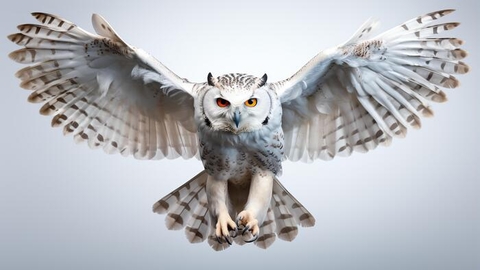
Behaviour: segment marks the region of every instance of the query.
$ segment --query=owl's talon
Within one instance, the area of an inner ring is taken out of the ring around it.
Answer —
[[[241,226],[241,223],[240,223],[243,217],[239,215],[236,219],[235,224],[236,222],[237,228]]]
[[[244,242],[249,243],[255,242],[258,238],[260,236],[257,234],[255,235],[253,235],[251,239],[247,240],[244,240]]]
[[[223,245],[225,242],[229,244],[230,245],[232,245],[232,240],[230,240],[229,236],[220,237],[216,236],[216,240],[219,244]]]
[[[238,228],[237,227],[236,223],[232,220],[228,214],[222,215],[224,214],[220,215],[219,215],[216,226],[215,231],[215,236],[218,243],[221,244],[227,243],[232,246],[232,240],[235,236],[236,238]],[[232,231],[234,235],[233,237],[232,235]]]
[[[243,228],[242,231],[242,236],[249,232],[252,234],[252,238],[244,242],[250,243],[253,242],[257,240],[259,235],[259,230],[258,221],[250,211],[244,210],[237,216],[236,223],[238,228]]]
[[[250,230],[250,226],[246,225],[248,226],[245,226],[242,232],[242,236],[246,234],[244,233],[246,233]]]
[[[232,241],[230,240],[228,236],[225,236],[224,238],[226,242],[230,245],[232,245]]]
[[[230,231],[230,235],[233,239],[234,238],[238,236],[238,224],[234,229]]]

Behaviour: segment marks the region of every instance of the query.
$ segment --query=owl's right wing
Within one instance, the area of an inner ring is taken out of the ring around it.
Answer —
[[[179,156],[190,158],[197,155],[198,150],[192,91],[195,85],[177,76],[158,61],[144,51],[129,45],[120,38],[113,29],[101,16],[94,14],[91,19],[97,35],[90,33],[63,19],[53,15],[42,13],[32,13],[41,24],[25,24],[17,26],[20,32],[7,37],[13,42],[24,47],[9,54],[10,58],[20,63],[37,63],[20,70],[15,74],[22,80],[21,87],[34,91],[27,100],[36,103],[43,103],[40,113],[46,115],[53,115],[52,126],[63,127],[64,134],[73,134],[76,142],[87,141],[91,148],[103,148],[106,153],[119,153],[141,159],[175,158]]]
[[[393,137],[405,137],[407,127],[420,128],[420,116],[431,116],[432,112],[428,105],[428,101],[441,102],[446,100],[445,94],[439,87],[453,88],[458,86],[460,82],[451,74],[462,74],[468,72],[469,67],[461,61],[467,53],[458,47],[463,43],[460,39],[445,37],[430,37],[455,28],[459,23],[443,23],[435,25],[428,25],[454,10],[442,10],[417,17],[374,38],[366,39],[375,25],[371,20],[365,23],[349,41],[337,47],[321,52],[290,78],[271,84],[282,102],[283,114],[282,125],[285,136],[284,148],[286,157],[291,160],[311,161],[318,158],[327,160],[339,156],[349,156],[353,151],[366,152],[373,149],[378,145],[388,145]]]

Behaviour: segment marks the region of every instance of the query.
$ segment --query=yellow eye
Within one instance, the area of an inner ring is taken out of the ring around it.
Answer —
[[[221,98],[217,98],[216,101],[217,105],[220,107],[226,107],[230,105],[230,102],[226,100]]]
[[[246,101],[245,102],[244,104],[249,107],[255,107],[257,104],[257,100],[256,98],[252,98]]]

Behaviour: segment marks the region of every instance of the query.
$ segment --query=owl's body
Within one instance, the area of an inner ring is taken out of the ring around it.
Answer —
[[[282,171],[281,162],[286,159],[297,161],[329,160],[337,156],[348,156],[353,152],[367,152],[381,145],[389,145],[393,137],[406,137],[407,127],[420,128],[420,116],[432,116],[428,101],[442,102],[447,99],[440,87],[455,88],[460,82],[451,74],[465,74],[470,68],[461,61],[467,54],[461,49],[462,41],[455,38],[433,36],[458,27],[458,23],[429,24],[454,11],[442,10],[417,17],[373,38],[368,38],[376,23],[368,20],[346,43],[320,52],[294,75],[282,81],[268,83],[266,74],[261,77],[235,73],[214,77],[209,72],[207,82],[193,83],[178,76],[146,52],[127,44],[101,16],[93,15],[92,19],[96,34],[92,34],[59,17],[44,13],[32,13],[41,25],[25,24],[19,26],[19,33],[10,35],[8,39],[26,48],[11,52],[10,57],[19,63],[37,63],[17,71],[16,76],[22,80],[21,87],[33,90],[28,101],[45,103],[39,112],[53,116],[52,125],[62,127],[65,134],[72,134],[77,142],[87,141],[91,148],[101,148],[108,153],[119,153],[140,159],[187,158],[198,157],[206,169],[154,204],[153,212],[165,214],[168,229],[185,229],[188,240],[193,243],[207,241],[216,250],[226,249],[233,241],[239,244],[251,242],[265,249],[277,238],[290,241],[296,237],[299,226],[314,226],[315,218],[277,181]]]
[[[281,163],[284,155],[283,146],[283,131],[281,125],[281,105],[275,92],[264,86],[266,82],[266,76],[263,80],[252,75],[238,74],[228,74],[215,78],[209,75],[209,82],[198,90],[198,98],[195,104],[195,118],[199,133],[200,158],[208,175],[206,186],[206,190],[209,203],[211,209],[222,209],[224,201],[229,217],[237,217],[244,209],[253,208],[256,224],[248,224],[246,217],[243,226],[258,226],[263,223],[270,203],[269,197],[272,192],[274,177],[281,175]],[[229,105],[216,111],[210,108],[218,105],[203,101],[210,96],[214,96],[213,100],[221,98],[227,101]],[[248,107],[244,101],[254,99],[260,102],[254,106],[265,107],[258,112],[252,111],[253,107]],[[251,116],[261,120],[258,128],[250,120]],[[236,112],[237,121],[216,121],[216,119],[231,119]],[[221,210],[211,210],[214,220]],[[234,228],[236,223],[228,218],[230,229]],[[252,232],[255,239],[259,236],[259,232],[257,228]],[[221,233],[225,239],[229,239],[229,235],[225,235],[229,228]],[[249,196],[251,189],[257,196]],[[255,202],[254,198],[263,198]],[[218,117],[224,114],[226,117]]]
[[[267,98],[260,101],[265,103],[256,106],[268,106],[267,114],[261,117],[262,121],[261,128],[247,133],[242,130],[250,127],[250,125],[244,127],[243,122],[248,121],[248,109],[244,110],[243,115],[241,110],[244,106],[244,101],[254,95],[255,83],[259,78],[242,74],[227,74],[217,78],[217,88],[208,85],[200,90],[198,99],[200,102],[209,91],[220,89],[219,93],[226,98],[232,97],[239,98],[239,117],[243,118],[237,127],[228,124],[214,129],[212,121],[204,111],[204,106],[198,102],[195,106],[196,113],[195,117],[199,132],[200,156],[205,168],[209,175],[221,180],[234,179],[242,179],[257,172],[267,170],[278,176],[281,172],[281,162],[284,156],[283,147],[283,133],[281,125],[281,106],[276,105],[280,103],[275,93],[267,88],[264,90]],[[223,114],[229,112],[219,112]]]

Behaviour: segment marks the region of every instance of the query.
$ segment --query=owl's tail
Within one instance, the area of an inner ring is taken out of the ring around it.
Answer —
[[[213,227],[208,210],[208,206],[206,190],[207,173],[202,171],[184,184],[161,199],[153,205],[153,212],[160,214],[168,214],[165,219],[167,228],[171,230],[178,230],[185,228],[186,238],[192,243],[199,243],[207,240],[214,250],[222,250],[230,246],[226,243],[220,244],[215,240]],[[259,237],[255,243],[258,247],[265,249],[269,247],[275,241],[276,237],[286,241],[290,241],[294,240],[298,233],[298,225],[305,227],[309,227],[314,226],[315,220],[308,210],[290,194],[280,182],[275,177],[273,188],[271,203],[264,221],[260,229],[260,233]],[[240,236],[235,238],[236,244],[243,244],[245,243]]]

